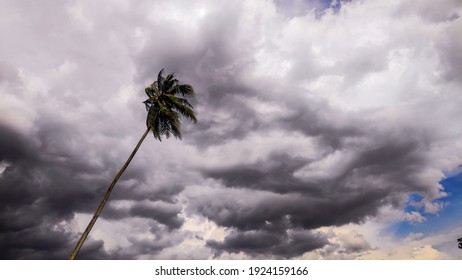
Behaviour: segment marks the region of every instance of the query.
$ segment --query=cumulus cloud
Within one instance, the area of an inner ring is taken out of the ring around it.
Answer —
[[[427,219],[418,212],[413,211],[411,212],[406,214],[405,220],[411,223],[420,223],[425,221]]]
[[[102,2],[67,1],[36,6],[16,1],[6,1],[0,15],[0,29],[5,36],[0,51],[0,201],[0,245],[3,258],[66,258],[109,183],[144,130],[143,91],[162,67],[176,73],[179,79],[194,86],[198,96],[193,102],[198,114],[198,125],[183,123],[184,141],[171,140],[160,143],[147,139],[119,183],[82,253],[82,258],[194,258],[238,256],[255,258],[348,257],[372,256],[378,245],[367,232],[373,223],[390,223],[379,218],[389,211],[396,220],[425,224],[426,215],[437,215],[444,206],[438,199],[448,195],[438,181],[462,163],[461,95],[460,15],[462,7],[458,1],[388,1],[246,1],[237,4],[224,1],[177,1]],[[418,194],[423,199],[414,205],[424,212],[403,213],[410,194]],[[419,243],[417,251],[402,250],[415,256],[432,255],[436,249]],[[353,230],[335,232],[329,230],[354,225],[364,225]]]

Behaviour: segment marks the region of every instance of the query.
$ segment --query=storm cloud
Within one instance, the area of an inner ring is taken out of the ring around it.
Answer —
[[[38,6],[25,1],[5,1],[0,12],[0,31],[4,34],[0,48],[0,243],[1,259],[66,259],[92,215],[112,178],[124,162],[145,129],[144,87],[152,83],[160,69],[175,73],[182,82],[192,84],[197,94],[192,103],[197,111],[198,124],[182,123],[184,140],[155,141],[149,136],[117,185],[107,206],[78,257],[87,259],[216,258],[354,258],[382,250],[371,239],[372,225],[385,232],[391,224],[401,221],[422,223],[426,220],[421,214],[436,215],[446,206],[438,200],[449,195],[439,182],[462,163],[461,88],[462,42],[460,38],[462,4],[457,1],[392,1],[277,1],[176,1],[97,1],[63,1],[58,4],[47,1]],[[413,204],[422,212],[405,213],[412,194],[422,198]]]

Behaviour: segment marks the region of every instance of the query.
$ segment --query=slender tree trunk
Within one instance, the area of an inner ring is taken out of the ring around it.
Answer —
[[[96,222],[108,200],[111,193],[115,185],[131,161],[147,135],[151,129],[147,128],[146,130],[133,151],[122,168],[117,174],[110,185],[103,199],[99,205],[93,217],[85,230],[82,235],[75,248],[69,258],[70,260],[74,260],[76,257],[86,239],[92,228]]]

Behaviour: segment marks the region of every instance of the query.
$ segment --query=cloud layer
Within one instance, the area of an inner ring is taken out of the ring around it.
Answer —
[[[439,182],[462,162],[461,89],[461,4],[456,1],[346,1],[257,1],[236,3],[226,1],[171,1],[107,2],[65,1],[37,6],[26,2],[6,1],[0,15],[0,30],[5,35],[0,51],[0,250],[2,259],[58,259],[67,257],[114,175],[123,163],[144,130],[143,91],[162,67],[176,74],[180,80],[194,86],[197,96],[193,103],[198,113],[198,124],[183,123],[184,141],[172,140],[157,142],[147,139],[122,178],[82,252],[80,258],[144,259],[148,258],[384,258],[375,236],[395,222],[425,223],[425,218],[418,212],[404,213],[411,194],[422,196],[418,206],[426,214],[437,214],[444,206],[438,199],[448,195]],[[432,258],[454,258],[453,253],[434,251],[443,239],[425,237],[428,242],[417,255]],[[404,248],[395,258],[413,257]]]

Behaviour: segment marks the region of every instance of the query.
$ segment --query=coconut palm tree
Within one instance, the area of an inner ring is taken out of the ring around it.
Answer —
[[[195,123],[197,120],[192,106],[187,99],[194,96],[194,91],[192,86],[187,84],[180,84],[172,72],[165,77],[163,75],[164,68],[159,73],[156,81],[144,90],[148,97],[144,102],[147,112],[146,124],[147,128],[131,154],[121,169],[117,174],[110,185],[103,199],[99,205],[86,229],[77,244],[70,257],[71,261],[75,258],[107,202],[112,191],[115,185],[131,161],[149,132],[153,133],[154,138],[160,140],[163,135],[167,138],[171,136],[181,139],[182,135],[180,129],[180,116],[183,116]]]

